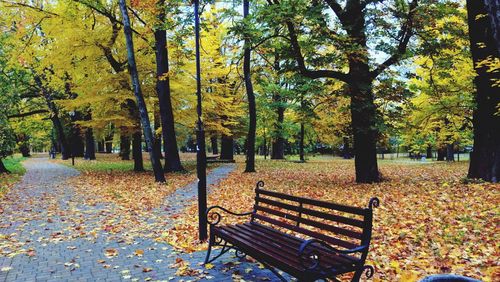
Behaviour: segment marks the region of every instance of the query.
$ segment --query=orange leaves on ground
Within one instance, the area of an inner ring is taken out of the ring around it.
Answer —
[[[255,184],[258,180],[264,180],[266,184],[264,188],[290,194],[361,207],[367,206],[370,197],[378,196],[382,204],[374,212],[374,227],[371,248],[367,263],[376,267],[375,281],[414,281],[428,275],[438,273],[454,273],[479,278],[485,281],[499,281],[500,275],[498,259],[500,255],[499,247],[500,236],[497,231],[500,209],[500,184],[463,184],[461,180],[466,173],[468,163],[424,163],[409,161],[380,161],[381,172],[386,181],[376,184],[355,184],[353,162],[342,160],[316,160],[304,164],[275,161],[258,161],[257,166],[257,173],[242,173],[243,169],[242,165],[219,185],[212,187],[208,205],[218,205],[229,208],[235,212],[246,212],[251,210],[253,205]],[[187,251],[206,248],[207,244],[197,242],[197,208],[194,203],[188,210],[177,218],[175,228],[168,231],[170,242],[180,249]],[[234,223],[248,220],[248,218],[239,218],[223,214],[222,223]]]

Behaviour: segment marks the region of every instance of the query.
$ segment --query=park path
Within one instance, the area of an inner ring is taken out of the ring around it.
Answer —
[[[214,269],[208,270],[200,266],[206,252],[197,252],[190,254],[176,252],[170,245],[153,239],[140,224],[140,220],[154,228],[154,222],[164,218],[153,214],[162,213],[166,216],[180,212],[194,200],[196,195],[196,182],[179,189],[164,201],[168,209],[159,209],[151,212],[151,217],[139,219],[137,226],[131,226],[117,234],[102,228],[103,222],[120,224],[120,217],[114,218],[117,207],[109,203],[87,204],[85,196],[77,195],[67,183],[69,178],[79,175],[78,171],[69,167],[53,163],[43,158],[33,158],[24,162],[27,171],[22,180],[12,188],[0,202],[0,282],[9,281],[184,281],[231,281],[235,278],[241,277],[247,281],[268,281],[276,279],[270,271],[259,269],[256,264],[236,260],[232,255],[226,255],[215,263]],[[222,166],[211,171],[207,178],[208,184],[214,184],[228,175],[235,167],[231,164]],[[178,268],[189,266],[190,271],[183,271],[191,275],[180,277],[175,274]]]

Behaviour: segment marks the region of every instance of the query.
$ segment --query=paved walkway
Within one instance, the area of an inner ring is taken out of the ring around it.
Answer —
[[[73,188],[67,186],[66,180],[79,174],[77,170],[61,165],[52,163],[45,159],[35,158],[27,160],[24,164],[27,171],[21,182],[14,186],[4,199],[0,201],[0,207],[4,210],[0,217],[0,282],[7,281],[192,281],[227,281],[243,279],[247,281],[272,281],[277,280],[270,271],[260,268],[255,264],[244,261],[239,261],[230,254],[215,262],[212,270],[206,270],[201,264],[206,252],[187,254],[175,252],[170,245],[155,240],[150,231],[158,226],[167,226],[158,215],[160,210],[152,211],[150,216],[122,213],[116,218],[117,207],[109,203],[101,203],[91,206],[87,205],[85,198],[74,193]],[[171,208],[164,212],[163,217],[183,210],[196,195],[196,183],[192,183],[165,199]],[[233,170],[235,166],[229,165],[214,169],[208,177],[209,184],[215,183]],[[120,232],[114,232],[113,227],[132,220],[137,223],[121,227]],[[191,276],[175,276],[179,268]]]

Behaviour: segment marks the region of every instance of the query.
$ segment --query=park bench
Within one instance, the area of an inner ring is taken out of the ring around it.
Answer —
[[[366,277],[370,278],[374,272],[374,268],[365,264],[372,233],[372,225],[373,207],[378,207],[380,201],[376,198],[370,199],[368,208],[360,208],[279,193],[262,189],[265,182],[259,181],[255,190],[255,203],[252,212],[242,213],[235,213],[219,206],[212,206],[207,211],[207,216],[210,228],[209,246],[205,263],[210,263],[231,249],[236,250],[236,256],[242,258],[247,255],[252,257],[268,268],[282,280],[287,281],[275,268],[279,269],[302,281],[314,281],[320,279],[330,279],[338,281],[335,277],[345,273],[354,272],[352,281],[358,281],[365,270]],[[222,218],[220,211],[237,216],[250,216],[250,220],[246,223],[231,225],[219,225]],[[210,256],[213,247],[222,247],[219,254],[212,258]]]

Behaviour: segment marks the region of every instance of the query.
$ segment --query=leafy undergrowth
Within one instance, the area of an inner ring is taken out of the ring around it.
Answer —
[[[11,173],[7,174],[6,173],[0,174],[0,198],[18,181],[20,180],[21,176],[25,173],[25,169],[21,163],[25,158],[24,158],[19,155],[14,155],[16,156],[8,157],[2,160],[2,161],[6,167]]]
[[[500,281],[500,267],[498,261],[500,255],[498,225],[500,208],[499,185],[491,184],[463,184],[462,177],[466,175],[467,163],[431,163],[419,165],[415,162],[399,162],[383,161],[379,164],[385,181],[377,184],[355,184],[353,162],[342,160],[315,160],[304,164],[281,161],[257,161],[257,173],[242,173],[244,164],[239,164],[238,170],[214,188],[209,196],[209,205],[219,205],[237,212],[244,212],[252,210],[255,183],[259,180],[264,180],[266,189],[344,204],[365,207],[371,197],[377,196],[382,204],[374,211],[374,227],[371,248],[367,262],[376,268],[375,281],[414,281],[428,275],[438,273],[454,273],[479,278],[485,281]],[[188,250],[206,248],[207,244],[198,244],[196,240],[197,232],[197,209],[194,204],[184,213],[180,215],[174,228],[169,231],[169,242],[181,249],[185,246],[189,246]],[[235,223],[237,219],[233,217],[223,217],[224,223]]]

